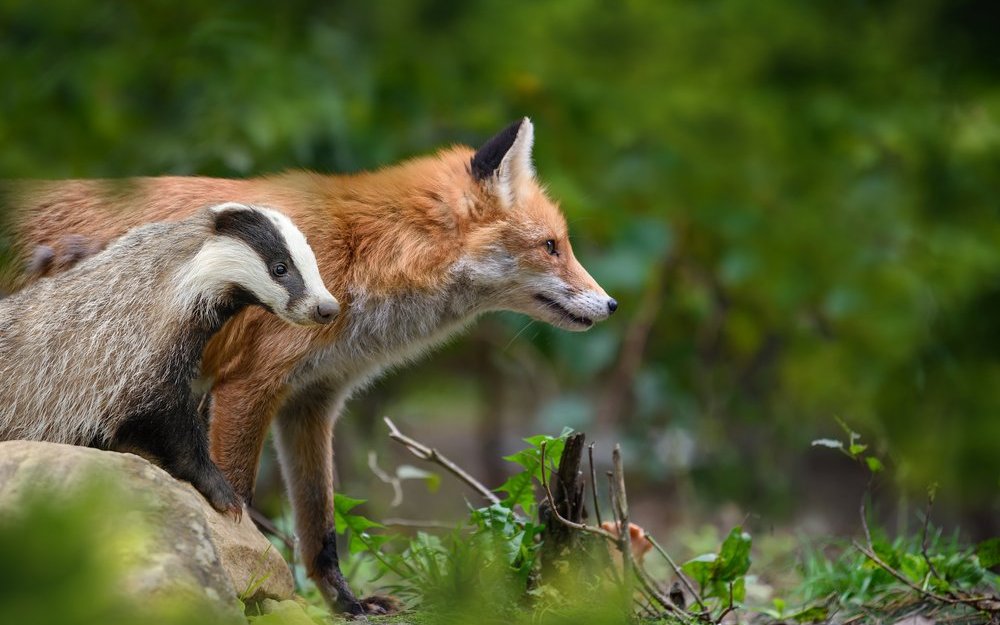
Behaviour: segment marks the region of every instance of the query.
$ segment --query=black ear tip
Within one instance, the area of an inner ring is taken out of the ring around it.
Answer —
[[[515,141],[522,126],[530,121],[526,116],[514,121],[486,142],[476,153],[471,162],[471,169],[474,176],[477,180],[483,180],[491,176],[496,170]]]

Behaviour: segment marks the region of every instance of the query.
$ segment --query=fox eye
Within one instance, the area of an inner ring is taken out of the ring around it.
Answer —
[[[550,239],[545,241],[546,251],[547,249],[548,254],[553,255],[558,255],[558,251],[556,247],[556,243],[555,240]]]
[[[283,263],[279,262],[272,267],[272,271],[273,275],[280,277],[287,274],[287,266]]]

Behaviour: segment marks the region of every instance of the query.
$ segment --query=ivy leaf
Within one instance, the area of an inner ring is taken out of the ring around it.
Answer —
[[[503,458],[508,461],[520,465],[523,470],[507,479],[496,491],[507,493],[502,503],[509,508],[519,506],[530,513],[536,502],[533,480],[541,481],[541,447],[544,442],[546,461],[550,468],[555,468],[564,448],[566,437],[573,431],[566,427],[558,437],[543,435],[538,435],[524,439],[529,447]]]
[[[529,510],[535,503],[535,497],[534,493],[531,473],[527,471],[523,471],[508,478],[496,491],[508,494],[501,503],[505,506],[512,508],[519,505],[522,509]]]

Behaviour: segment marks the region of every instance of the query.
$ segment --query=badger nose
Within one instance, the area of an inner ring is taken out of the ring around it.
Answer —
[[[609,314],[614,314],[618,307],[618,304],[616,300],[612,298],[610,298],[607,305],[608,307]]]
[[[320,324],[328,324],[336,317],[340,309],[339,304],[334,300],[328,300],[318,303],[313,310],[313,319]]]

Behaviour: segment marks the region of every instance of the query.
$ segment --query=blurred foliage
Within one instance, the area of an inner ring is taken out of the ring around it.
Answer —
[[[90,479],[81,479],[79,492],[66,496],[64,488],[50,492],[43,483],[35,491],[22,493],[16,498],[8,491],[5,501],[9,504],[0,515],[0,622],[37,625],[131,625],[137,623],[152,625],[196,625],[207,621],[226,622],[209,600],[194,592],[168,592],[162,589],[155,595],[137,596],[135,588],[143,588],[142,581],[129,583],[131,554],[142,552],[148,533],[143,522],[141,496],[124,492],[114,480],[95,475]]]
[[[787,510],[790,497],[809,488],[798,480],[810,440],[836,432],[835,414],[873,434],[904,483],[918,490],[938,480],[943,500],[994,525],[1000,470],[1000,322],[993,308],[1000,304],[1000,49],[998,4],[971,0],[797,1],[792,0],[456,2],[165,2],[119,3],[9,0],[0,7],[0,81],[0,175],[7,177],[92,177],[166,173],[243,176],[297,167],[343,172],[381,166],[455,142],[477,144],[520,114],[535,120],[537,170],[568,215],[578,255],[622,306],[615,318],[583,336],[537,327],[517,338],[556,380],[534,406],[547,430],[621,428],[649,480],[687,475],[707,499],[733,499],[761,510]],[[493,351],[509,370],[522,367],[508,347],[525,320],[504,316]],[[441,358],[405,374],[416,380],[439,379],[447,364]],[[490,383],[527,392],[517,373],[495,374]],[[471,359],[482,346],[467,340],[454,349]]]
[[[948,596],[955,591],[974,591],[977,596],[996,592],[1000,587],[1000,577],[989,571],[972,548],[960,541],[957,535],[945,536],[940,529],[931,527],[926,535],[903,536],[890,540],[876,527],[874,542],[875,552],[883,561],[919,587]],[[837,541],[828,545],[814,544],[805,546],[800,559],[801,583],[795,591],[801,600],[807,602],[828,601],[842,610],[850,612],[865,606],[872,608],[879,604],[890,604],[904,596],[914,597],[913,591],[857,550]]]

